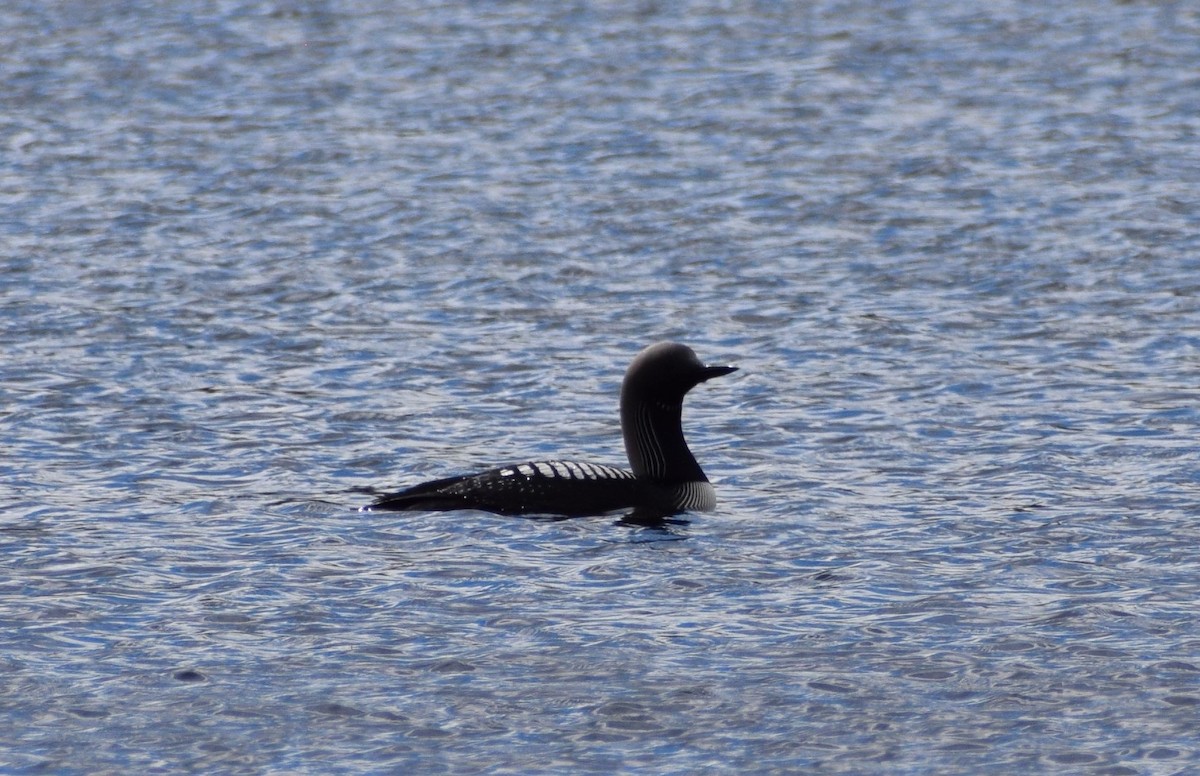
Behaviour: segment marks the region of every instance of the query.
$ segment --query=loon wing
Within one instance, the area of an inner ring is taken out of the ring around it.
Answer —
[[[484,472],[430,481],[382,498],[370,505],[369,510],[416,511],[441,511],[473,509],[508,515],[537,514],[576,516],[596,515],[638,505],[646,499],[645,487],[631,472],[613,467],[582,462],[553,460],[530,462],[492,469]]]

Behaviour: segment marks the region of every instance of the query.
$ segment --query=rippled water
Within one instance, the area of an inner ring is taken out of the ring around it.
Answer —
[[[524,4],[14,2],[0,7],[0,233],[1,457],[0,770],[7,772],[455,772],[1188,773],[1200,767],[1200,545],[1197,366],[1200,362],[1200,95],[1195,66],[1200,19],[1194,4],[1133,2]],[[623,368],[643,345],[670,337],[743,371],[695,390],[684,413],[691,444],[719,491],[720,508],[658,531],[600,518],[549,523],[477,514],[358,514],[370,488],[390,488],[497,463],[558,454],[623,464],[615,400]]]

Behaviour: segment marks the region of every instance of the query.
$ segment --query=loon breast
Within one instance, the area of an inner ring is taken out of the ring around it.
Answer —
[[[402,511],[439,511],[473,509],[508,515],[537,514],[572,516],[592,515],[632,508],[669,514],[692,510],[710,510],[716,506],[716,494],[683,440],[680,415],[684,395],[700,382],[735,371],[736,367],[703,365],[688,347],[672,343],[659,343],[642,351],[627,371],[621,390],[622,429],[631,470],[593,463],[567,460],[532,461],[426,482],[381,498],[364,509]]]

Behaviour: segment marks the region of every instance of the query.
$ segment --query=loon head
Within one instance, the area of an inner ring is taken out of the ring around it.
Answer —
[[[738,370],[733,366],[707,366],[699,360],[692,349],[679,343],[661,342],[645,348],[634,360],[626,372],[621,390],[621,416],[623,437],[633,473],[638,476],[673,482],[708,481],[687,446],[681,429],[681,415],[684,396],[699,383]]]

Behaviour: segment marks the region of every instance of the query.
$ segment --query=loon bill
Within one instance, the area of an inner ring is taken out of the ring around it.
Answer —
[[[480,510],[507,515],[541,514],[567,516],[595,515],[628,508],[665,515],[685,511],[712,510],[716,504],[716,493],[687,446],[680,423],[684,396],[697,384],[738,370],[733,366],[706,366],[687,345],[662,341],[645,349],[634,360],[624,376],[620,397],[621,428],[631,470],[591,463],[565,460],[534,461],[491,469],[483,472],[430,481],[381,498],[363,510],[421,511]]]

